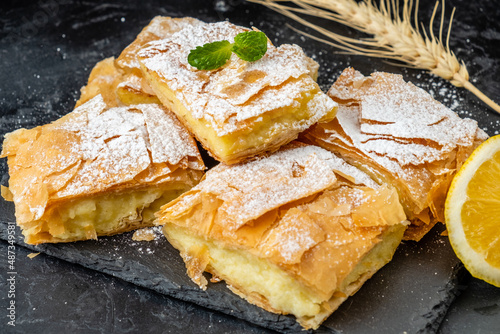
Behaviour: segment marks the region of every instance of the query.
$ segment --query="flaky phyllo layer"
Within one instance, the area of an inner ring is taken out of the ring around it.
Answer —
[[[158,99],[143,76],[137,58],[137,54],[138,50],[148,43],[157,40],[165,38],[177,31],[197,23],[199,21],[193,18],[174,18],[157,16],[145,27],[132,43],[125,48],[118,58],[111,57],[103,60],[97,63],[91,72],[86,86],[82,87],[80,97],[76,104],[77,107],[98,95],[102,96],[106,104],[111,107],[123,106],[148,103],[161,103]]]
[[[23,230],[27,243],[58,242],[79,240],[126,231],[145,224],[151,225],[153,211],[196,184],[201,177],[204,166],[194,141],[173,114],[156,104],[144,104],[110,109],[99,95],[53,123],[27,130],[20,129],[6,135],[1,156],[8,157],[10,179],[9,189],[15,204],[17,223]]]
[[[260,60],[253,62],[246,62],[234,55],[222,68],[212,71],[202,71],[194,68],[187,62],[189,51],[206,43],[223,40],[233,41],[236,34],[249,30],[226,22],[221,22],[209,24],[197,21],[190,26],[176,32],[164,39],[151,42],[138,52],[138,59],[141,64],[143,73],[149,84],[162,103],[175,112],[180,119],[184,123],[211,154],[221,161],[228,163],[233,163],[265,151],[272,151],[297,137],[298,133],[306,129],[316,122],[330,120],[335,116],[336,104],[322,92],[313,78],[319,66],[296,45],[283,45],[276,47],[269,42],[267,52]]]
[[[304,136],[311,142],[338,154],[344,159],[367,173],[380,184],[390,184],[396,188],[409,219],[412,223],[405,238],[419,240],[438,221],[443,222],[444,201],[452,178],[468,156],[487,136],[472,119],[463,119],[431,97],[428,93],[410,83],[405,82],[400,75],[385,73],[374,73],[368,78],[351,68],[347,68],[330,89],[328,93],[339,105],[337,118],[330,122],[316,125]]]
[[[406,227],[404,213],[395,190],[377,186],[363,173],[319,147],[291,144],[271,156],[243,164],[229,166],[221,164],[209,171],[202,182],[179,198],[163,207],[158,214],[158,224],[164,224],[164,232],[171,243],[180,250],[186,263],[189,276],[204,289],[208,284],[202,273],[207,271],[224,280],[233,291],[249,301],[273,312],[295,315],[305,328],[315,328],[367,279],[377,270],[391,259]]]

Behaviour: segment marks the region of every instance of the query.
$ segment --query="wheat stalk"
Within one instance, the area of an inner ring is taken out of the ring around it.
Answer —
[[[346,52],[366,56],[390,59],[406,64],[410,67],[427,70],[436,75],[450,81],[454,86],[466,88],[494,110],[500,114],[500,106],[485,95],[469,81],[469,76],[465,63],[459,61],[449,47],[449,40],[455,8],[451,15],[445,41],[443,43],[444,13],[444,0],[442,0],[441,18],[439,28],[439,35],[435,36],[433,32],[434,23],[440,2],[436,2],[428,31],[424,27],[420,30],[418,16],[418,0],[403,0],[403,8],[400,8],[400,0],[380,0],[378,7],[370,0],[366,0],[359,2],[352,0],[297,0],[287,1],[297,6],[282,5],[285,0],[248,0],[268,7],[302,24],[315,30],[329,38],[329,41],[298,31],[305,35],[334,46]],[[335,33],[310,22],[296,14],[304,14],[330,20],[343,24],[372,36],[365,39],[354,39]]]

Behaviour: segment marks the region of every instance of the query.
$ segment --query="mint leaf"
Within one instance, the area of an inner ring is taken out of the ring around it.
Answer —
[[[236,35],[233,44],[226,40],[219,41],[208,43],[191,50],[188,56],[188,63],[192,66],[200,70],[211,70],[216,69],[224,65],[230,58],[233,51],[240,59],[251,62],[258,60],[267,52],[267,37],[263,32],[253,31],[247,31]]]
[[[233,44],[226,40],[204,44],[203,46],[199,46],[192,50],[190,52],[188,56],[188,63],[192,66],[198,69],[203,70],[211,70],[216,69],[224,65],[230,57],[232,52],[231,48]]]
[[[267,50],[267,39],[266,35],[262,32],[258,31],[250,31],[246,32],[240,33],[235,36],[234,43],[232,47],[232,51],[240,58],[243,60],[251,62],[258,60],[263,57]]]

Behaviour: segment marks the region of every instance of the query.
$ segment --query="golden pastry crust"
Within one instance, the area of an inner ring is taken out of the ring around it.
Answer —
[[[146,223],[141,214],[145,207],[131,208],[137,211],[115,219],[119,222],[109,222],[110,226],[101,230],[91,221],[86,221],[84,226],[70,226],[69,221],[79,215],[91,215],[86,211],[89,207],[112,211],[114,197],[148,206],[165,194],[163,190],[179,194],[195,185],[202,176],[204,166],[194,141],[173,114],[156,104],[145,104],[126,107],[112,108],[106,105],[100,94],[67,115],[52,123],[28,130],[20,129],[6,135],[1,156],[8,158],[10,179],[9,188],[15,204],[17,224],[22,228],[27,243],[62,242],[94,238],[98,235],[109,235],[137,228],[146,224],[151,225],[151,218]],[[124,210],[128,206],[123,202]],[[154,189],[154,194],[147,192]],[[100,207],[107,204],[109,208]]]
[[[337,118],[329,123],[319,124],[311,128],[304,136],[308,141],[339,154],[343,158],[366,172],[379,183],[387,183],[393,185],[398,191],[408,217],[412,224],[407,230],[406,239],[419,240],[432,228],[437,221],[444,222],[443,211],[444,201],[451,180],[466,158],[487,136],[472,119],[463,119],[431,97],[428,93],[410,83],[406,83],[400,75],[378,72],[366,77],[351,68],[347,68],[329,90],[328,95],[340,104]]]
[[[114,57],[109,57],[97,63],[90,73],[87,85],[81,88],[80,92],[81,92],[79,100],[76,102],[75,107],[76,108],[95,97],[101,95],[106,104],[111,107],[117,107],[123,105],[117,94],[117,86],[124,81],[124,74],[115,66]]]
[[[134,41],[124,49],[120,55],[116,60],[116,66],[128,73],[133,73],[138,76],[142,75],[140,63],[137,58],[137,54],[141,48],[150,42],[166,38],[176,32],[183,29],[192,27],[202,23],[203,22],[191,17],[175,18],[160,16],[155,16],[147,26],[143,28]]]
[[[152,42],[138,52],[138,59],[142,66],[143,73],[153,90],[164,105],[173,110],[180,119],[215,158],[226,163],[236,163],[262,152],[275,150],[285,143],[297,137],[298,133],[319,121],[327,121],[335,116],[336,104],[322,92],[312,77],[318,69],[297,45],[282,45],[276,48],[269,42],[267,52],[262,59],[255,62],[246,62],[233,55],[223,68],[212,71],[197,70],[186,63],[189,52],[197,46],[219,40],[233,40],[236,34],[249,30],[226,22],[211,23],[200,23],[179,31],[165,39]]]
[[[117,59],[110,57],[98,62],[92,70],[89,77],[87,85],[81,88],[81,95],[75,106],[77,107],[100,94],[108,106],[113,107],[145,103],[160,103],[156,96],[143,77],[137,58],[137,51],[149,42],[165,38],[177,31],[185,27],[193,25],[200,21],[193,18],[176,18],[157,16],[145,27],[141,31],[133,42],[125,48]]]
[[[163,224],[166,237],[180,251],[192,280],[203,288],[208,284],[202,273],[206,270],[226,282],[231,290],[252,303],[272,312],[295,315],[304,328],[315,328],[382,266],[390,260],[401,239],[407,223],[395,189],[379,187],[365,174],[327,151],[315,146],[291,143],[272,155],[241,164],[231,165],[220,164],[207,172],[202,182],[182,196],[166,205],[157,214],[157,224]]]

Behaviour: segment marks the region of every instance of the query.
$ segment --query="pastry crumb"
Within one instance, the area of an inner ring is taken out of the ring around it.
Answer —
[[[36,253],[31,253],[26,256],[31,259],[32,259],[40,254],[40,252]]]
[[[156,237],[155,233],[154,233],[153,229],[149,228],[141,228],[143,229],[136,230],[133,235],[132,238],[132,240],[137,241],[151,241],[155,239]]]
[[[210,282],[213,283],[217,283],[221,281],[222,281],[222,279],[214,274],[213,274],[211,278],[210,277]]]
[[[0,184],[1,196],[7,201],[13,201],[13,195],[8,187],[1,185]]]

